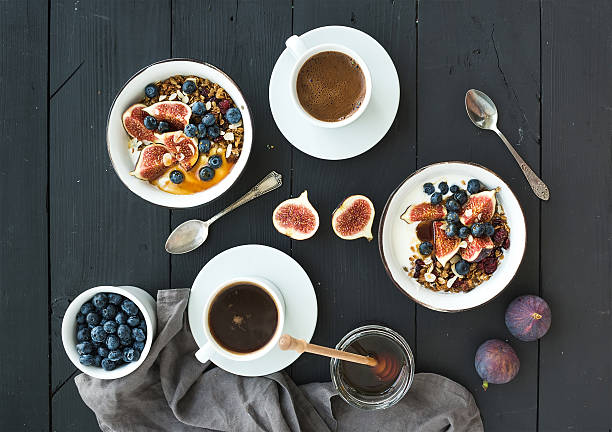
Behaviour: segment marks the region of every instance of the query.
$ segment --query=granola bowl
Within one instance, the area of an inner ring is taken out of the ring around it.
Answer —
[[[236,181],[244,170],[251,151],[253,136],[252,117],[241,90],[227,74],[210,64],[187,59],[168,59],[150,65],[139,71],[124,84],[110,108],[107,125],[107,145],[110,159],[117,176],[132,192],[151,203],[172,208],[188,208],[208,203],[226,192]]]
[[[526,244],[526,229],[524,216],[519,202],[507,184],[493,172],[480,165],[464,162],[441,162],[420,169],[405,179],[390,196],[382,213],[378,236],[380,254],[387,273],[397,287],[416,302],[430,309],[443,312],[459,312],[477,307],[493,299],[511,282],[522,260]],[[478,179],[477,186],[467,187],[470,179]]]

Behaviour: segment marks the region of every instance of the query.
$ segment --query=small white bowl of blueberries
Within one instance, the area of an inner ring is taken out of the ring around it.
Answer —
[[[65,351],[74,365],[86,374],[99,379],[113,379],[125,376],[136,370],[148,355],[156,332],[156,303],[152,296],[142,289],[131,286],[98,286],[90,289],[82,293],[73,300],[66,310],[62,325],[62,338]]]

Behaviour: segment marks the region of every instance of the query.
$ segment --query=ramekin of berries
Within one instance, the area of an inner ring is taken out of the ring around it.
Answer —
[[[125,376],[137,369],[147,356],[156,332],[156,302],[145,290],[131,286],[114,287],[110,286],[100,286],[88,290],[82,293],[73,300],[67,309],[62,322],[62,338],[65,351],[74,365],[88,375],[102,379],[113,379]]]

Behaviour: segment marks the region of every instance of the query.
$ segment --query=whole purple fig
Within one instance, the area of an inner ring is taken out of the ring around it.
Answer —
[[[512,335],[522,341],[534,341],[545,335],[549,329],[551,324],[551,312],[547,303],[540,297],[533,295],[525,295],[517,298],[510,303],[505,314],[505,322],[508,329]]]
[[[520,366],[520,362],[517,355],[512,347],[507,343],[497,339],[492,339],[484,342],[478,349],[475,356],[475,367],[478,374],[483,380],[482,388],[486,391],[489,383],[498,384],[504,384],[512,380],[518,373]]]

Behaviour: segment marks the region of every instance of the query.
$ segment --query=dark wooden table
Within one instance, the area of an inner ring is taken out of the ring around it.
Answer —
[[[203,263],[227,248],[246,243],[264,243],[292,255],[306,270],[315,285],[320,315],[313,342],[332,346],[347,331],[367,321],[384,322],[404,335],[416,353],[417,371],[437,372],[458,381],[474,394],[488,430],[521,431],[607,431],[612,428],[610,371],[612,350],[610,310],[611,248],[612,1],[534,0],[425,1],[409,0],[145,1],[10,1],[0,1],[0,130],[2,138],[0,237],[0,424],[2,431],[31,430],[83,431],[96,429],[95,417],[78,396],[73,380],[77,372],[64,353],[59,329],[66,306],[81,291],[100,284],[134,284],[154,294],[159,289],[189,287]],[[343,196],[360,192],[372,198],[379,214],[392,190],[416,168],[442,160],[476,161],[501,174],[519,197],[527,219],[528,246],[519,274],[501,296],[480,309],[456,314],[441,314],[416,305],[394,287],[383,270],[376,242],[345,242],[335,237],[328,223],[322,224],[315,238],[299,243],[277,234],[269,219],[277,202],[306,189],[325,221]],[[127,190],[115,176],[106,151],[105,130],[108,108],[120,86],[139,68],[168,56],[201,59],[221,67],[237,81],[250,102],[256,123],[254,149],[244,175],[229,192],[212,204],[190,210],[170,210],[150,205]],[[340,162],[317,160],[294,149],[281,135],[271,116],[268,101],[268,78],[288,36],[329,24],[352,26],[371,34],[389,51],[401,80],[401,104],[393,127],[372,152]],[[207,218],[237,198],[272,168],[282,173],[286,181],[281,189],[228,215],[212,232],[206,246],[186,256],[169,257],[162,245],[171,228],[189,218]],[[550,186],[552,199],[544,204],[534,197],[520,170],[495,135],[472,127],[465,114],[462,97],[473,86],[492,96],[501,112],[500,127],[528,162]],[[554,311],[551,332],[538,343],[521,343],[509,336],[502,315],[511,298],[528,293],[543,295]],[[483,392],[473,366],[474,350],[485,338],[508,338],[521,359],[520,374],[512,383]],[[298,384],[329,379],[328,361],[305,355],[287,370]]]

